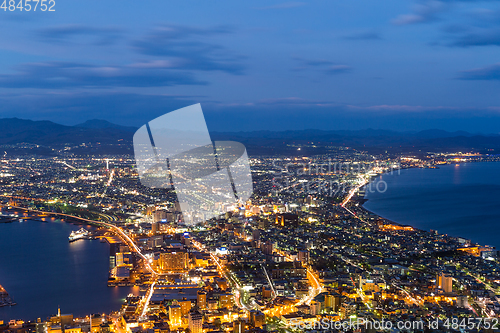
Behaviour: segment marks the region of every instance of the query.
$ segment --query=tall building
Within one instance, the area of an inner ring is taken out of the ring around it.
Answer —
[[[437,276],[436,281],[436,287],[441,290],[445,293],[452,293],[452,286],[453,278],[450,276],[443,273],[442,274]]]
[[[158,226],[159,222],[153,222],[152,225],[152,235],[156,235],[158,231]]]
[[[203,316],[197,311],[190,311],[188,317],[188,326],[191,333],[202,333],[203,329]]]
[[[249,320],[250,318],[250,325],[254,327],[258,327],[261,328],[264,326],[265,322],[265,314],[260,311],[256,310],[251,310]]]
[[[302,262],[303,263],[308,264],[310,256],[309,255],[309,251],[305,250],[299,250],[298,253],[298,261]]]
[[[171,327],[176,327],[181,326],[182,322],[181,318],[182,318],[181,306],[176,303],[178,302],[174,301],[172,305],[169,306],[169,323]]]
[[[272,242],[268,240],[260,246],[262,246],[262,252],[266,255],[272,255],[273,251],[273,246]]]
[[[335,293],[336,294],[329,294],[325,295],[325,303],[324,307],[328,309],[330,309],[336,312],[339,310],[341,302],[341,297],[339,294]]]
[[[159,264],[160,269],[165,272],[173,271],[175,272],[188,270],[189,266],[189,258],[188,253],[180,250],[176,250],[165,253],[160,253]]]
[[[183,316],[187,315],[191,309],[191,301],[186,299],[184,296],[183,300],[178,301],[178,303],[181,307],[181,311],[182,315]]]
[[[245,331],[245,322],[243,320],[239,319],[233,322],[233,333],[244,333]]]
[[[153,212],[153,222],[157,223],[167,219],[167,212],[163,210],[157,210]]]
[[[203,310],[206,309],[207,305],[207,296],[206,292],[202,291],[198,291],[197,296],[197,304],[198,308]]]
[[[254,241],[256,241],[260,240],[260,230],[258,229],[253,229],[252,232],[252,237]]]

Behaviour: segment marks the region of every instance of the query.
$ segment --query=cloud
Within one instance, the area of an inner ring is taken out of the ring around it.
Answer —
[[[300,7],[305,5],[308,3],[302,2],[284,2],[286,3],[281,3],[279,4],[262,7],[257,8],[255,9],[261,10],[280,9],[286,9]]]
[[[80,41],[84,38],[89,38],[89,40],[92,44],[101,45],[108,45],[117,41],[122,35],[123,31],[121,29],[110,27],[102,28],[73,24],[71,25],[62,25],[45,28],[38,31],[38,35],[45,41],[51,43],[73,43]]]
[[[188,73],[164,69],[138,69],[125,66],[98,66],[78,63],[56,62],[46,62],[42,63],[30,63],[19,66],[17,74],[6,74],[0,75],[0,87],[9,88],[29,88],[52,89],[59,89],[79,87],[155,87],[162,86],[183,85],[204,84],[206,83],[195,80],[192,75]]]
[[[491,45],[496,46],[500,46],[500,10],[496,10],[477,8],[467,13],[471,20],[472,21],[466,24],[451,25],[444,28],[444,32],[448,33],[448,38],[452,40],[447,45],[451,46],[462,47],[485,46]]]
[[[294,69],[297,70],[318,70],[330,75],[346,73],[351,72],[353,68],[351,66],[344,64],[339,64],[329,60],[321,59],[316,60],[299,58],[295,58],[295,60],[299,61],[299,66]]]
[[[460,74],[459,79],[464,80],[500,80],[500,63],[499,63],[486,67],[463,71]]]
[[[349,35],[343,37],[343,39],[348,40],[378,40],[382,39],[379,33],[373,32],[360,32],[362,33],[357,33]]]
[[[167,58],[177,69],[197,70],[206,71],[220,71],[232,74],[242,74],[244,67],[240,62],[243,57],[232,55],[228,50],[221,46],[216,44],[207,42],[210,37],[223,35],[233,32],[229,27],[219,27],[203,28],[169,25],[164,25],[158,27],[148,35],[139,40],[135,40],[132,44],[135,50],[144,55]]]
[[[329,74],[336,74],[347,73],[352,71],[352,67],[347,65],[333,65],[326,68],[326,73]]]
[[[489,45],[500,46],[500,27],[495,29],[487,30],[480,30],[473,32],[469,32],[461,35],[455,38],[454,41],[449,44],[451,46],[465,47],[480,46],[487,46]]]
[[[453,2],[451,1],[425,0],[415,5],[412,13],[408,14],[400,15],[392,21],[393,24],[398,25],[405,25],[421,23],[433,22],[438,20],[438,14],[444,11],[450,7],[446,2]]]

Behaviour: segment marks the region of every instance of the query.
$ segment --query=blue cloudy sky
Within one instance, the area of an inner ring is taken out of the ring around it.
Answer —
[[[500,133],[500,1],[414,0],[234,1],[178,1],[152,0],[146,1],[56,0],[55,12],[0,12],[0,117],[17,117],[37,120],[45,119],[72,125],[95,117],[121,124],[137,126],[166,112],[195,103],[201,103],[210,127],[215,130],[353,129],[372,128],[410,130],[435,128],[493,133]]]

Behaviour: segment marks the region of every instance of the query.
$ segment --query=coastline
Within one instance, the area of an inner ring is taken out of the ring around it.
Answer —
[[[61,272],[60,266],[65,267],[64,272],[70,267],[70,273],[77,274],[70,280],[80,284],[87,284],[89,280],[79,280],[78,278],[82,265],[94,272],[93,276],[100,276],[98,280],[92,282],[93,287],[102,291],[89,298],[85,298],[85,293],[75,294],[71,298],[67,297],[68,293],[62,291],[72,287],[74,282],[67,284],[63,283],[57,284],[50,282],[53,278],[35,284],[29,288],[33,293],[40,291],[40,295],[46,295],[46,289],[58,293],[59,301],[49,307],[57,310],[57,303],[64,307],[69,313],[73,313],[77,316],[82,316],[89,311],[85,307],[93,311],[95,303],[102,303],[99,295],[107,295],[105,304],[98,312],[111,313],[118,310],[122,303],[123,297],[131,292],[130,288],[109,288],[107,283],[109,274],[109,243],[105,237],[106,243],[105,251],[101,249],[102,245],[90,245],[91,242],[69,242],[67,236],[69,235],[67,229],[75,229],[75,227],[84,225],[93,229],[95,226],[78,217],[61,219],[61,217],[49,217],[58,213],[45,212],[46,218],[39,217],[40,211],[32,211],[19,207],[12,207],[12,211],[22,209],[28,214],[20,214],[15,218],[8,216],[10,210],[4,211],[4,217],[11,221],[1,224],[14,224],[8,229],[15,228],[19,225],[26,225],[26,221],[32,221],[34,225],[38,225],[35,229],[47,230],[47,225],[59,225],[66,224],[73,227],[64,227],[64,241],[56,246],[64,250],[67,244],[74,249],[67,255],[60,256],[57,262],[63,261],[64,265],[55,264],[46,270],[50,273],[54,270]],[[1,320],[18,319],[34,323],[39,317],[43,319],[51,314],[47,312],[34,310],[27,300],[26,292],[20,292],[17,285],[11,281],[10,291],[18,306],[6,306],[0,307]],[[32,248],[24,251],[30,259],[33,251],[38,252]],[[95,253],[101,253],[98,266],[94,258]],[[22,265],[17,268],[18,273],[22,275],[19,270],[29,266]],[[26,311],[35,315],[23,315]],[[7,277],[11,274],[6,271]],[[46,272],[47,277],[51,274]],[[46,287],[39,289],[42,285]]]
[[[466,237],[463,235],[450,235],[447,233],[438,232],[433,229],[418,227],[411,223],[408,223],[395,220],[395,219],[386,217],[375,211],[366,207],[365,208],[365,204],[370,201],[370,198],[367,198],[367,192],[361,197],[358,190],[356,194],[353,198],[359,203],[359,208],[362,209],[370,214],[378,217],[386,221],[391,224],[398,226],[405,227],[410,227],[416,230],[427,232],[435,232],[440,235],[444,235],[455,238],[460,238],[468,240],[471,242],[470,246],[490,246],[488,245],[482,245],[481,242],[477,242],[473,240],[468,236]],[[388,175],[392,175],[400,170],[421,169],[430,169],[439,170],[439,168],[430,168],[412,167],[408,167],[381,173],[380,173],[375,176],[371,177],[370,181],[365,186],[369,186],[375,183],[381,176]],[[467,161],[456,163],[449,163],[439,166],[450,166],[454,164],[461,165],[483,163],[500,162],[493,160],[480,160],[478,161]],[[497,245],[492,248],[498,249]]]

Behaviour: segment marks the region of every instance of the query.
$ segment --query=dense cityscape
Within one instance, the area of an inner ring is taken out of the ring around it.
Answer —
[[[110,332],[274,332],[286,330],[296,332],[316,330],[369,332],[373,331],[452,331],[467,328],[469,332],[497,329],[497,321],[500,314],[500,264],[496,248],[473,243],[470,239],[447,236],[432,230],[421,230],[384,219],[363,208],[365,191],[383,191],[386,185],[378,180],[377,175],[397,172],[405,168],[437,168],[444,164],[496,160],[496,158],[473,153],[427,154],[420,156],[373,155],[345,147],[329,147],[329,154],[308,157],[264,156],[250,158],[255,193],[247,202],[224,207],[225,215],[205,221],[201,217],[194,226],[185,224],[173,190],[146,188],[139,183],[133,158],[129,156],[73,156],[70,149],[58,157],[5,156],[1,161],[0,195],[2,204],[1,223],[13,223],[24,220],[45,221],[60,220],[81,225],[82,229],[69,235],[69,241],[85,242],[96,238],[110,244],[110,267],[108,288],[137,287],[140,295],[130,294],[120,308],[108,313],[82,317],[58,313],[48,318],[16,319],[0,323],[0,331],[49,333]],[[0,305],[15,306],[15,295],[0,287]]]

